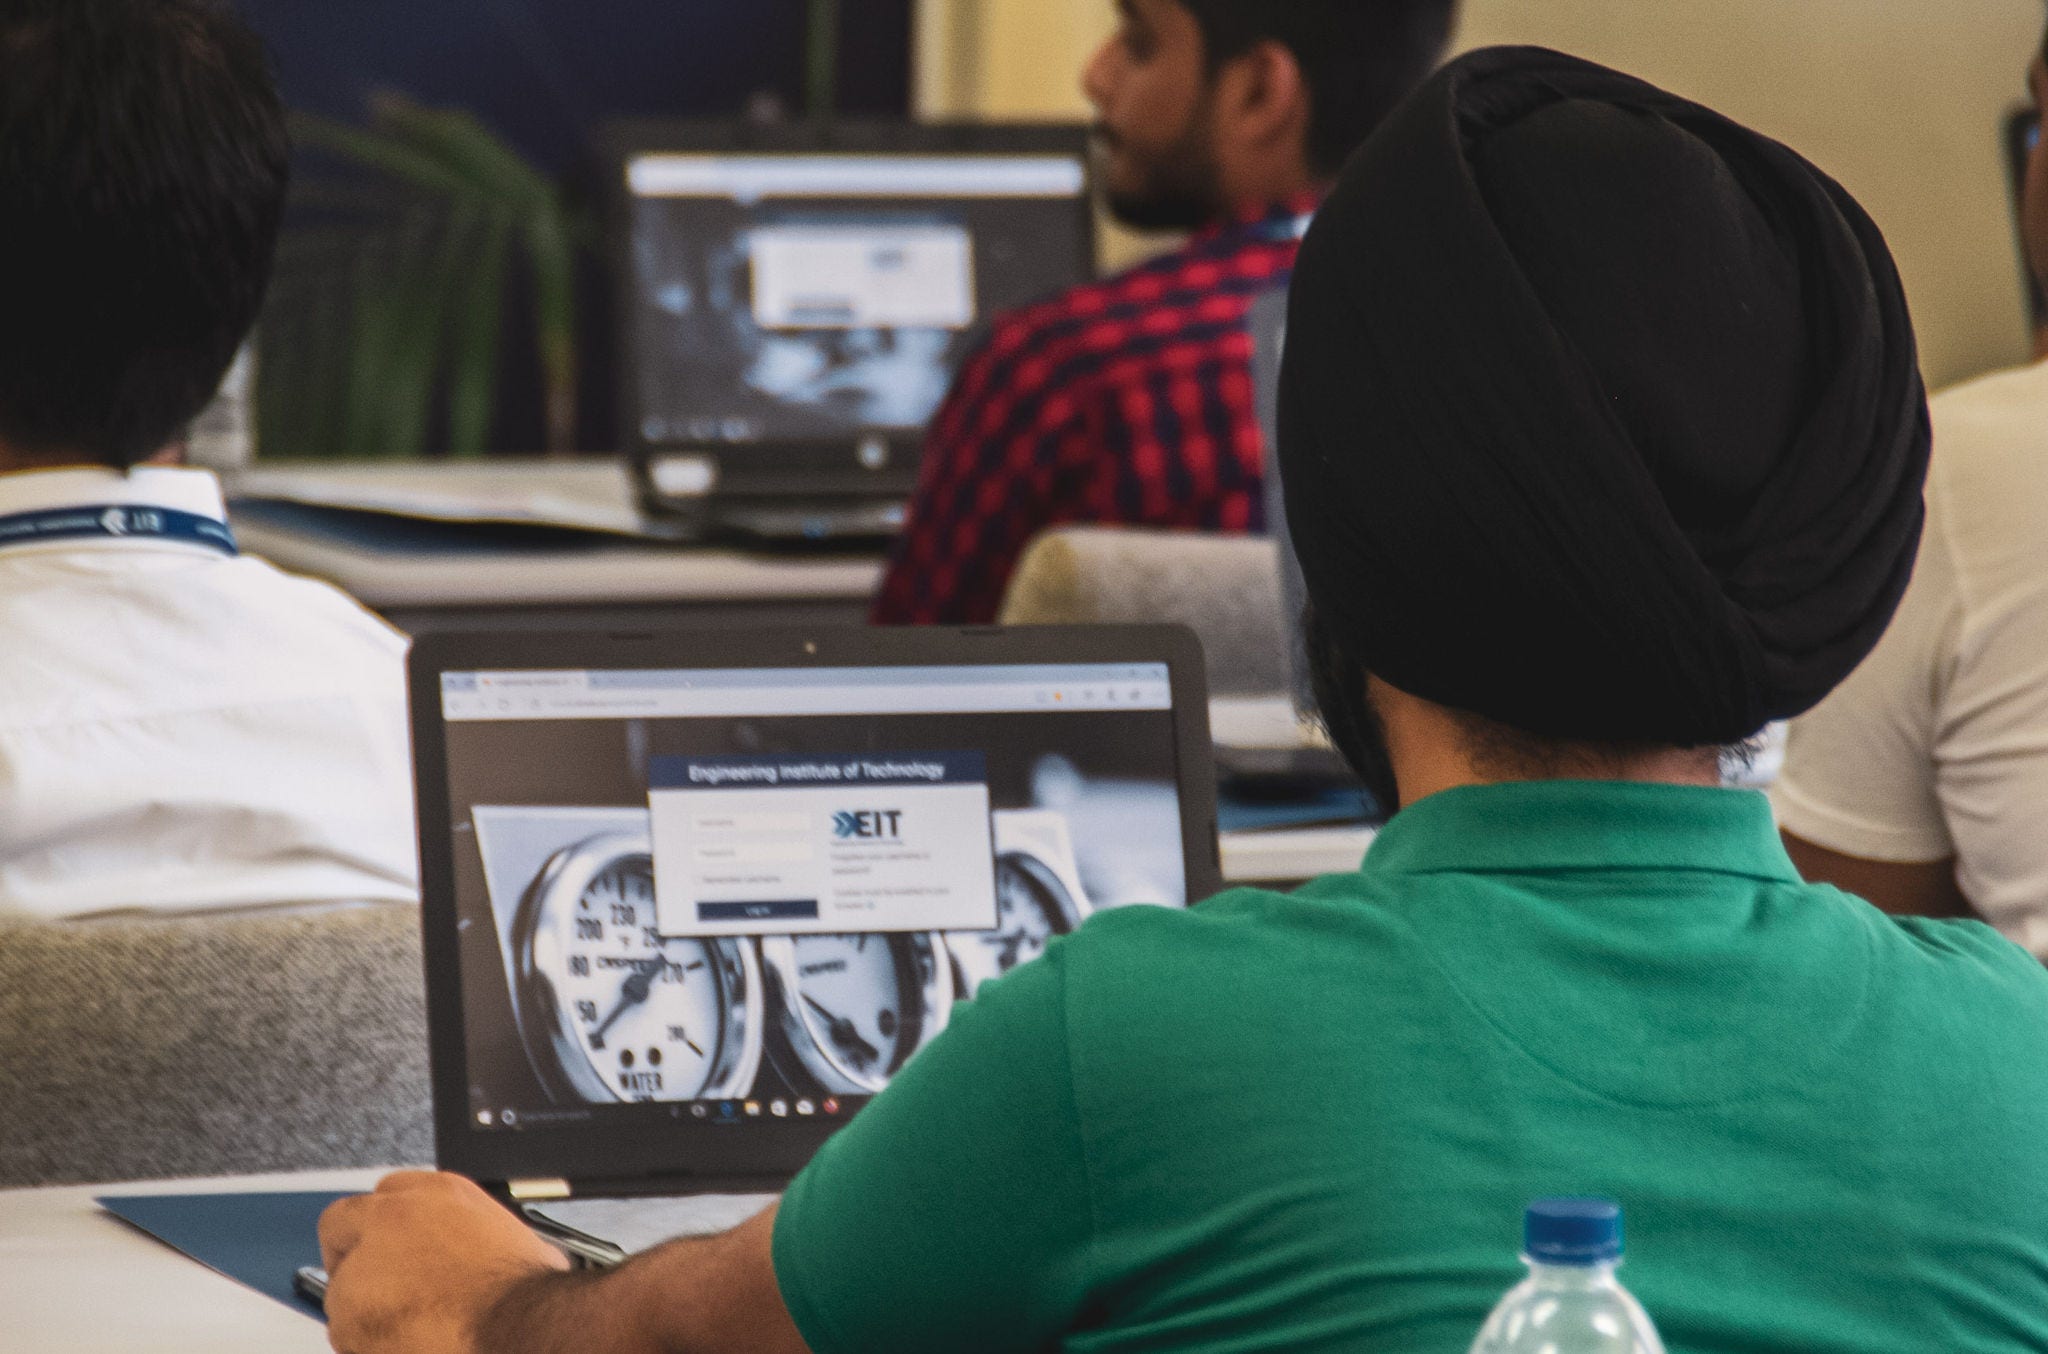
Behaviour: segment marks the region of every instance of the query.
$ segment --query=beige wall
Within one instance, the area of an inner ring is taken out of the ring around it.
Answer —
[[[1997,137],[2000,114],[2023,99],[2022,68],[2043,21],[2038,0],[1468,0],[1462,43],[1540,42],[1614,64],[1712,104],[1793,144],[1846,184],[1872,210],[1900,258],[1921,333],[1924,364],[1936,385],[2021,359],[2025,352],[2024,319],[2005,175]],[[929,112],[995,116],[1074,116],[1086,111],[1075,85],[1080,65],[1112,23],[1110,0],[925,0],[921,98]]]
[[[1538,42],[1607,62],[1709,103],[1791,144],[1843,182],[1884,228],[1907,280],[1929,379],[1938,385],[2025,357],[2023,302],[2007,181],[1997,133],[2002,114],[2024,100],[2023,69],[2043,24],[2041,0],[1721,0],[1679,4],[1670,0],[1468,0],[1464,43]]]
[[[931,116],[976,116],[1022,118],[1082,118],[1088,107],[1078,88],[1082,65],[1114,28],[1112,0],[919,0],[919,110]]]
[[[1115,28],[1112,0],[919,0],[918,107],[925,116],[1085,120],[1090,110],[1079,86],[1082,67]],[[1101,219],[1102,264],[1108,269],[1126,266],[1168,242],[1123,231],[1105,217]]]

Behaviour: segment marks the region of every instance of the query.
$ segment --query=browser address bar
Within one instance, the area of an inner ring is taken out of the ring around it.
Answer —
[[[1035,712],[1172,709],[1170,685],[1147,679],[1079,686],[1044,684],[973,684],[951,689],[926,685],[879,685],[759,687],[745,690],[594,690],[504,689],[443,694],[444,717],[451,722],[526,720]]]

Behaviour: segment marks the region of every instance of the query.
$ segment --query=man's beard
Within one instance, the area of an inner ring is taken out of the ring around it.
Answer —
[[[1104,201],[1112,218],[1125,227],[1142,232],[1191,231],[1215,222],[1225,210],[1221,170],[1206,132],[1206,102],[1176,142],[1143,164],[1137,187],[1107,193]],[[1114,135],[1100,127],[1095,134],[1106,142]]]

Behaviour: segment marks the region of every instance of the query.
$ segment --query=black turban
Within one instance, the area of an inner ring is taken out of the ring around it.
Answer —
[[[1535,734],[1571,739],[1691,746],[1731,743],[1816,704],[1872,650],[1904,593],[1920,535],[1930,433],[1911,324],[1899,277],[1879,230],[1845,190],[1785,146],[1645,83],[1552,51],[1502,48],[1476,52],[1446,67],[1383,126],[1350,164],[1304,241],[1292,289],[1279,451],[1290,526],[1323,631],[1341,652],[1398,689]]]

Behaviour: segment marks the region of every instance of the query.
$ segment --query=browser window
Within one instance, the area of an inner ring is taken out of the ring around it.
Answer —
[[[1085,162],[1076,154],[753,154],[651,153],[634,157],[625,168],[631,215],[633,352],[642,441],[652,445],[736,446],[920,429],[934,414],[978,329],[992,315],[1048,296],[1085,276],[1088,254]]]
[[[506,1131],[597,1118],[687,1116],[722,1123],[849,1114],[945,1027],[953,1006],[1105,907],[1187,903],[1170,680],[1164,664],[861,669],[453,672],[442,677],[473,1118],[477,1129]]]

